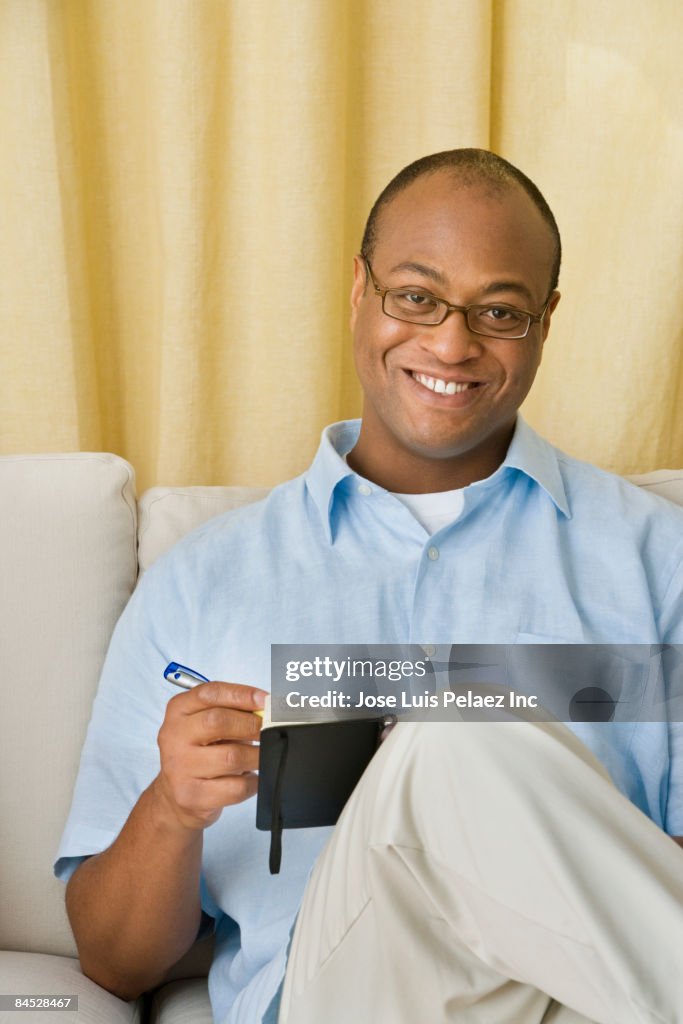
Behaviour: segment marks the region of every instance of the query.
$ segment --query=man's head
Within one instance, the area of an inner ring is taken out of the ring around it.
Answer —
[[[525,191],[547,224],[554,240],[553,259],[548,294],[557,288],[561,261],[561,238],[555,218],[549,206],[537,186],[521,171],[503,158],[487,150],[467,148],[441,152],[423,157],[406,166],[385,187],[373,205],[366,223],[361,244],[361,254],[371,262],[377,239],[378,223],[382,211],[393,198],[420,177],[442,171],[451,172],[454,180],[464,186],[481,185],[496,194],[517,185]]]
[[[560,295],[555,290],[560,262],[560,239],[553,215],[535,186],[521,172],[493,154],[478,150],[457,150],[422,159],[403,170],[385,189],[373,207],[364,234],[361,256],[356,257],[351,303],[355,361],[364,393],[363,423],[359,441],[348,461],[359,471],[393,490],[441,490],[463,485],[490,474],[502,460],[512,434],[517,410],[533,382],[552,315]],[[429,295],[461,307],[474,305],[488,307],[468,315],[450,310],[441,324],[416,323],[394,318],[397,312],[415,321],[412,310],[431,302]],[[520,319],[510,308],[535,314],[525,339],[501,336],[500,323]],[[376,290],[401,289],[400,308],[391,294],[383,300]],[[477,332],[492,324],[491,338]]]

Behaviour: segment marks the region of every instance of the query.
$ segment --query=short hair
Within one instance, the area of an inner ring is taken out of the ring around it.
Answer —
[[[551,292],[558,284],[561,259],[561,242],[559,230],[553,213],[538,187],[521,171],[508,161],[491,151],[474,148],[462,148],[440,152],[420,158],[402,169],[383,190],[372,207],[364,230],[361,247],[361,255],[368,260],[372,258],[378,235],[377,226],[379,214],[392,199],[420,177],[449,169],[461,184],[468,186],[482,184],[500,192],[514,184],[521,187],[533,202],[551,231],[555,247],[551,278]]]

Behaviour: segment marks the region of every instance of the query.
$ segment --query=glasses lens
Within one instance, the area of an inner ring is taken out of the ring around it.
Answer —
[[[443,318],[447,308],[446,304],[428,293],[407,289],[391,289],[386,292],[384,300],[384,310],[387,315],[410,322],[430,324],[439,323]]]
[[[524,337],[529,329],[530,319],[528,314],[510,307],[490,305],[492,306],[475,306],[470,308],[467,315],[468,323],[471,330],[477,333],[490,336],[501,336],[513,338]]]

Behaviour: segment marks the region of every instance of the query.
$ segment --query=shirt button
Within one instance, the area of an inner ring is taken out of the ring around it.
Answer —
[[[358,487],[359,493],[365,496],[370,495],[372,491],[371,487],[365,483],[361,483]]]
[[[427,552],[428,558],[433,561],[438,560],[439,556],[439,550],[436,546],[431,546]]]

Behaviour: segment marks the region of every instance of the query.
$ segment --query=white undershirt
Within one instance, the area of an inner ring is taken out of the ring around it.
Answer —
[[[458,518],[463,509],[464,499],[463,488],[448,491],[424,494],[405,494],[392,492],[395,497],[404,504],[427,531],[431,535]]]
[[[443,527],[456,520],[462,512],[464,501],[463,488],[453,490],[424,494],[409,494],[390,492],[395,497],[404,504],[431,536]],[[347,455],[343,454],[342,458],[347,462]]]

